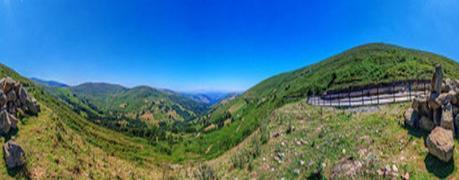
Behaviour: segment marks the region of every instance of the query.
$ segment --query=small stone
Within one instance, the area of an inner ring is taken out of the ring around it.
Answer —
[[[407,171],[407,173],[405,173],[402,177],[403,180],[410,180],[410,175]]]
[[[303,166],[305,165],[305,161],[301,160],[300,161],[300,165]]]
[[[393,165],[392,167],[392,171],[396,172],[397,174],[399,170],[398,169],[396,165]]]
[[[296,175],[300,175],[301,171],[299,169],[295,169],[294,172]]]

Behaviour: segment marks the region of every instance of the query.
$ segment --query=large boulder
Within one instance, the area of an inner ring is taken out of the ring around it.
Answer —
[[[405,117],[405,125],[411,127],[415,127],[413,128],[417,127],[418,121],[420,116],[419,115],[413,108],[409,108],[405,113],[404,115]]]
[[[431,154],[441,160],[445,162],[449,162],[452,159],[454,150],[454,142],[453,133],[451,130],[447,130],[441,127],[438,127],[433,130],[429,136],[426,141],[426,145],[430,153]]]
[[[38,103],[35,98],[31,97],[29,97],[26,101],[23,108],[25,112],[26,112],[31,115],[37,115],[40,111],[40,107]]]
[[[441,121],[441,127],[443,127],[445,129],[452,130],[454,133],[454,120],[452,106],[450,103],[444,106],[443,105],[443,109]]]
[[[456,91],[456,92],[459,91],[459,86],[458,81],[449,79],[446,79],[444,82],[442,89],[443,92]]]
[[[433,110],[435,109],[439,109],[441,106],[441,102],[437,101],[437,99],[440,95],[440,94],[435,92],[431,92],[430,97],[428,101],[429,108]]]
[[[453,98],[453,94],[451,93],[452,94],[448,93],[444,93],[442,94],[441,94],[437,97],[435,101],[437,102],[437,104],[441,105],[439,106],[445,105],[452,102]]]
[[[9,111],[3,110],[0,113],[0,134],[8,134],[12,128],[16,128],[17,126],[18,121],[16,117],[8,112]]]
[[[0,80],[0,87],[3,91],[3,92],[7,93],[14,89],[17,84],[17,82],[11,78],[9,77],[5,77]]]
[[[432,92],[441,93],[441,90],[443,82],[443,73],[442,68],[440,64],[438,64],[437,66],[436,64],[435,70],[431,83],[431,88]]]
[[[3,145],[3,149],[4,159],[8,168],[8,169],[12,169],[20,167],[24,165],[25,163],[25,153],[21,146],[20,146],[15,142],[11,140],[8,141],[8,142]]]
[[[17,95],[15,91],[10,91],[6,94],[7,98],[7,101],[10,102],[15,102],[17,98]]]
[[[21,104],[25,104],[27,100],[29,97],[27,91],[26,92],[25,88],[21,87],[19,90],[18,95],[19,100]]]
[[[0,89],[0,109],[5,107],[7,102],[7,97],[5,93],[4,94],[3,90]]]
[[[421,116],[421,118],[419,120],[419,128],[423,129],[423,130],[431,132],[430,131],[435,128],[435,125],[433,121],[429,118],[425,116]]]
[[[428,117],[432,117],[432,112],[429,107],[427,98],[424,96],[419,96],[421,97],[417,97],[413,100],[412,107],[418,114],[423,115]]]

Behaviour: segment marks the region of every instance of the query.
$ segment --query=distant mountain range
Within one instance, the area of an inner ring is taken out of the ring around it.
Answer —
[[[44,80],[37,78],[30,78],[34,82],[45,87],[50,93],[69,104],[77,110],[85,113],[85,115],[96,119],[112,117],[124,117],[128,119],[134,119],[141,120],[147,124],[156,124],[160,122],[167,122],[172,123],[178,121],[184,121],[191,120],[204,114],[214,105],[221,101],[238,95],[238,93],[225,93],[221,92],[201,93],[179,93],[165,89],[157,89],[146,86],[138,86],[133,88],[129,88],[114,84],[104,83],[85,83],[75,86],[71,86],[55,81]]]
[[[68,85],[60,82],[54,81],[43,80],[38,78],[33,77],[29,79],[41,85],[43,85],[53,87],[71,87]]]

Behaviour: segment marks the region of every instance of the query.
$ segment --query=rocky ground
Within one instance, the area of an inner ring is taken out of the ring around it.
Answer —
[[[458,176],[453,163],[444,163],[429,154],[428,149],[423,145],[428,135],[426,131],[404,127],[403,119],[404,109],[408,108],[410,104],[400,104],[381,106],[377,112],[350,112],[338,109],[314,107],[302,102],[287,105],[273,112],[265,130],[260,129],[241,144],[222,156],[207,163],[208,167],[207,172],[224,179],[243,178],[274,179],[335,178],[381,178],[410,179],[453,178]],[[263,135],[266,130],[270,136],[265,144],[262,143]]]
[[[459,118],[459,80],[453,80],[449,79],[443,80],[443,74],[440,66],[437,66],[432,82],[431,92],[429,97],[425,96],[421,96],[414,99],[411,107],[405,113],[405,124],[411,128],[420,129],[431,132],[426,141],[426,146],[431,154],[442,161],[446,163],[453,159],[455,145],[454,136],[458,136]]]
[[[40,112],[40,108],[37,102],[33,97],[29,96],[26,89],[18,82],[8,77],[7,77],[0,80],[0,134],[4,136],[6,142],[3,146],[3,153],[5,162],[8,169],[14,169],[22,167],[25,163],[25,155],[24,151],[20,145],[14,141],[14,133],[17,132],[18,117],[21,117],[29,115],[36,115]]]

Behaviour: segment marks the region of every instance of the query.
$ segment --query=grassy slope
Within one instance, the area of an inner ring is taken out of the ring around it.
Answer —
[[[305,68],[275,76],[262,82],[249,90],[243,95],[232,101],[215,109],[210,115],[209,122],[214,123],[223,119],[222,116],[226,112],[231,112],[233,123],[218,130],[203,135],[198,138],[190,138],[186,147],[176,148],[179,151],[189,151],[203,154],[205,159],[211,159],[216,157],[237,144],[259,127],[259,123],[268,118],[272,111],[288,103],[297,101],[306,98],[308,94],[316,92],[321,92],[328,89],[335,89],[350,86],[407,79],[427,79],[431,78],[435,64],[441,64],[447,77],[459,79],[459,64],[447,58],[430,53],[382,44],[369,44],[352,49]],[[206,126],[196,125],[202,128]]]
[[[25,149],[27,158],[27,172],[32,177],[38,178],[67,177],[118,177],[134,177],[157,176],[159,173],[158,165],[164,162],[170,162],[169,157],[164,156],[157,152],[156,148],[148,144],[144,139],[128,137],[122,134],[94,125],[73,111],[66,105],[50,96],[42,89],[5,66],[0,65],[0,77],[9,76],[20,81],[27,87],[29,91],[39,102],[42,108],[42,112],[36,117],[27,117],[20,122],[19,127],[19,131],[15,138]],[[0,172],[0,177],[12,177],[23,176],[23,174],[17,174],[2,169]],[[0,161],[1,167],[5,167],[4,162]]]
[[[217,157],[241,142],[269,119],[273,114],[274,110],[286,104],[303,99],[309,92],[342,87],[345,83],[351,85],[364,84],[372,82],[388,81],[396,79],[411,79],[415,77],[429,77],[433,70],[432,65],[438,63],[443,64],[447,77],[459,78],[458,64],[445,58],[427,53],[378,44],[374,44],[353,49],[347,52],[306,68],[276,76],[264,81],[236,99],[215,108],[209,116],[208,122],[215,123],[226,118],[223,114],[231,113],[232,123],[220,129],[207,133],[185,134],[176,142],[172,144],[163,143],[173,151],[166,155],[159,152],[156,147],[149,145],[146,140],[139,138],[131,138],[115,132],[96,126],[75,113],[62,103],[53,99],[40,89],[34,86],[27,80],[19,77],[11,72],[4,72],[8,68],[2,67],[3,73],[20,79],[31,86],[33,94],[50,113],[43,112],[36,121],[51,122],[55,124],[56,129],[48,128],[49,136],[54,138],[59,143],[43,143],[42,151],[46,154],[46,158],[30,151],[31,156],[39,160],[28,160],[32,163],[47,158],[44,162],[53,164],[63,172],[71,173],[70,165],[61,165],[61,161],[53,162],[51,157],[66,157],[69,151],[68,147],[50,146],[54,144],[61,145],[62,136],[73,144],[84,143],[84,145],[76,146],[82,149],[86,147],[95,151],[99,151],[104,155],[89,155],[95,161],[104,162],[102,157],[112,157],[126,164],[126,168],[136,169],[139,174],[144,173],[141,168],[148,168],[152,164],[160,164],[164,162],[190,161],[199,161],[203,159],[212,159]],[[106,176],[103,171],[88,164],[80,166],[82,172],[87,173],[93,171]],[[26,143],[31,139],[31,135],[20,132],[18,138],[18,142],[23,142],[25,147],[31,147],[34,145]],[[43,129],[48,126],[38,123],[25,123],[22,129],[33,128]],[[74,162],[88,155],[74,154],[70,160]],[[53,141],[53,138],[43,137],[43,140]],[[198,122],[195,127],[206,127]],[[63,153],[54,152],[59,147]],[[62,127],[65,131],[55,130]],[[44,136],[48,133],[41,133],[40,136]],[[133,161],[136,167],[130,166]],[[346,71],[339,70],[343,67]],[[62,134],[56,132],[67,132]],[[107,173],[109,168],[105,167]],[[417,71],[412,71],[413,67]]]
[[[262,133],[258,131],[248,138],[241,144],[222,156],[209,162],[209,166],[214,168],[217,174],[223,178],[248,177],[263,179],[279,179],[283,178],[292,179],[304,179],[312,177],[315,173],[321,169],[324,176],[330,177],[335,166],[344,158],[352,157],[356,160],[363,162],[365,168],[356,175],[363,179],[378,179],[382,177],[377,174],[377,170],[383,168],[388,164],[391,168],[394,164],[399,170],[399,176],[408,173],[414,179],[450,178],[455,180],[459,175],[454,163],[459,161],[459,157],[455,156],[455,161],[447,164],[440,162],[428,154],[427,150],[424,146],[424,139],[428,135],[426,132],[407,129],[403,126],[403,110],[408,108],[409,104],[399,104],[382,107],[379,112],[355,113],[309,106],[303,102],[286,105],[276,110],[270,117],[267,134],[280,133],[280,137],[270,139],[266,144],[256,146],[254,142],[258,142]],[[279,153],[285,153],[285,159],[280,163],[273,158]],[[297,129],[289,134],[285,132],[291,125]],[[235,162],[241,161],[242,167],[235,167]],[[304,144],[296,144],[300,141]],[[456,155],[459,150],[456,148]]]

